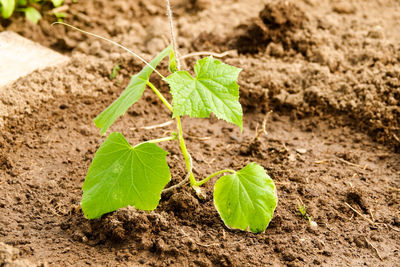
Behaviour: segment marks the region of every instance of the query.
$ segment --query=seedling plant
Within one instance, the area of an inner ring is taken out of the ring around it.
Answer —
[[[133,206],[140,210],[151,211],[158,206],[162,193],[183,185],[188,180],[191,187],[197,191],[203,185],[214,177],[220,177],[215,184],[213,196],[215,206],[225,224],[229,227],[259,233],[265,230],[273,216],[277,203],[276,189],[273,181],[262,167],[256,163],[251,163],[240,170],[225,169],[216,172],[201,180],[197,180],[194,175],[192,159],[185,142],[181,116],[200,118],[207,118],[213,113],[218,117],[243,129],[243,114],[239,98],[239,88],[237,81],[241,69],[225,64],[211,56],[198,60],[194,67],[194,78],[187,70],[181,70],[174,36],[172,35],[172,45],[166,48],[149,63],[135,53],[112,41],[108,40],[140,58],[146,65],[140,72],[132,76],[129,84],[119,97],[106,109],[94,119],[95,125],[100,128],[101,136],[105,134],[112,124],[139,100],[146,88],[150,88],[166,107],[176,122],[177,133],[172,133],[170,136],[148,141],[131,146],[120,132],[111,132],[96,152],[83,185],[83,195],[81,206],[86,218],[91,219],[98,218],[105,214],[127,206]],[[171,178],[170,170],[166,158],[169,153],[156,144],[169,141],[176,142],[182,153],[187,171],[186,177],[178,185],[165,189]],[[172,104],[149,79],[153,72],[169,85],[172,100]],[[169,76],[164,76],[156,69],[160,62],[169,55]],[[173,34],[172,13],[167,4],[172,32]],[[106,39],[93,34],[87,34]]]
[[[23,12],[28,20],[36,24],[42,17],[39,11],[35,8],[34,4],[42,4],[46,2],[51,2],[54,7],[58,7],[63,4],[64,0],[0,0],[0,13],[3,18],[7,19],[11,17],[15,11],[19,12]],[[66,16],[64,13],[55,13],[55,16],[59,19]]]
[[[314,227],[318,226],[316,222],[314,221],[313,220],[312,216],[311,216],[308,214],[306,205],[300,200],[300,202],[297,206],[301,216],[307,220],[310,226]]]

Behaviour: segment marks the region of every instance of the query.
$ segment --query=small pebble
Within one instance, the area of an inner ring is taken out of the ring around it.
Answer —
[[[301,153],[299,154],[303,154],[307,153],[307,150],[302,148],[298,148],[297,150],[296,148],[296,152]]]
[[[310,221],[310,227],[315,228],[319,227],[318,226],[318,224],[314,221]]]

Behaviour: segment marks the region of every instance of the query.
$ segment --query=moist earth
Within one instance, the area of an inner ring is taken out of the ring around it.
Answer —
[[[91,120],[119,95],[128,83],[130,77],[144,66],[129,54],[110,45],[59,25],[49,26],[56,19],[43,7],[44,18],[35,26],[20,16],[1,22],[0,30],[11,30],[71,57],[71,63],[33,73],[0,90],[0,265],[35,266],[85,265],[117,266],[300,266],[311,265],[334,266],[397,266],[400,250],[400,85],[400,50],[399,39],[400,3],[396,1],[268,1],[172,0],[176,17],[179,50],[182,55],[203,51],[226,54],[221,60],[243,69],[239,79],[244,116],[244,132],[213,117],[209,120],[183,118],[183,125],[194,164],[194,173],[198,179],[222,168],[240,169],[253,160],[261,164],[277,185],[279,201],[275,215],[265,233],[255,234],[229,229],[223,223],[214,207],[212,197],[213,180],[204,187],[205,198],[199,198],[186,186],[163,196],[157,209],[150,213],[128,207],[91,221],[85,219],[80,208],[81,188],[87,170],[96,150],[104,140]],[[120,42],[149,59],[166,46],[169,40],[163,1],[94,1],[67,2],[66,22]],[[157,125],[171,120],[168,111],[151,91],[145,91],[143,97],[111,129],[123,133],[131,144],[163,136],[174,130],[173,125],[148,129],[142,127]],[[177,145],[172,142],[161,145],[169,152],[168,163],[172,171],[171,185],[180,182],[186,175],[183,160]],[[301,203],[306,206],[308,214],[316,224],[311,224],[298,210]],[[168,89],[156,76],[151,80],[167,95]],[[189,70],[197,57],[184,59],[183,66]],[[117,63],[122,68],[112,80],[110,73]],[[163,62],[160,71],[167,75],[167,62]]]

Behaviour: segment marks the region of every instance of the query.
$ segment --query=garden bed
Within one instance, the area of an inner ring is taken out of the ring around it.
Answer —
[[[290,2],[252,0],[244,1],[174,1],[181,55],[197,51],[230,52],[220,60],[244,69],[239,79],[244,116],[244,132],[219,120],[183,119],[183,126],[187,133],[187,145],[192,154],[195,174],[200,178],[222,168],[238,169],[255,160],[264,167],[277,185],[279,201],[275,216],[264,234],[254,234],[227,229],[212,204],[212,183],[206,186],[206,199],[198,199],[187,186],[164,196],[155,212],[147,213],[126,208],[92,221],[84,219],[80,206],[82,184],[95,151],[103,141],[92,120],[119,95],[128,83],[130,76],[142,68],[142,64],[117,48],[61,26],[49,26],[54,19],[48,14],[38,25],[26,24],[20,16],[2,24],[2,29],[11,30],[71,57],[71,63],[31,74],[0,90],[0,215],[0,241],[17,249],[14,257],[52,265],[83,265],[220,266],[312,265],[347,266],[371,265],[395,266],[400,255],[400,140],[400,55],[399,32],[394,30],[400,21],[398,1],[336,2],[311,0]],[[69,16],[65,21],[79,27],[108,37],[125,45],[149,59],[167,45],[168,29],[162,1],[96,1],[67,2]],[[163,136],[173,125],[146,130],[142,127],[158,125],[171,120],[161,102],[149,91],[145,91],[144,96],[112,129],[123,133],[131,144]],[[172,172],[172,183],[178,183],[185,175],[185,168],[175,144],[162,144],[169,153],[168,162]],[[301,201],[307,206],[307,212],[318,225],[312,228],[297,207]],[[115,79],[110,79],[110,72],[117,63],[122,67]],[[152,81],[167,92],[158,79],[153,76]],[[195,58],[188,58],[184,63],[192,67]],[[265,121],[266,132],[257,137]],[[167,73],[167,61],[161,67],[162,73]]]

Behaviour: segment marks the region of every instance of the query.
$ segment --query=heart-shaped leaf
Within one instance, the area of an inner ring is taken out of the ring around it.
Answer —
[[[263,167],[255,163],[251,163],[234,174],[221,177],[215,184],[214,193],[214,204],[225,224],[230,227],[245,230],[250,230],[251,232],[258,233],[265,231],[272,217],[278,201],[275,186],[271,178],[266,173]]]
[[[241,69],[225,64],[211,57],[207,57],[196,62],[194,70],[197,76],[194,78],[186,71],[177,71],[170,75],[166,79],[170,86],[173,99],[173,117],[184,115],[188,115],[192,117],[204,118],[210,116],[211,112],[215,114],[218,118],[223,119],[229,122],[238,125],[242,130],[242,108],[239,102],[239,87],[237,81]]]
[[[157,206],[161,197],[161,192],[171,178],[169,168],[167,164],[166,157],[168,153],[153,143],[143,143],[133,147],[129,144],[121,133],[111,133],[96,153],[85,180],[83,187],[83,197],[81,205],[86,218],[91,219],[97,218],[106,213],[111,212],[123,207],[130,205],[142,210],[154,210]]]

